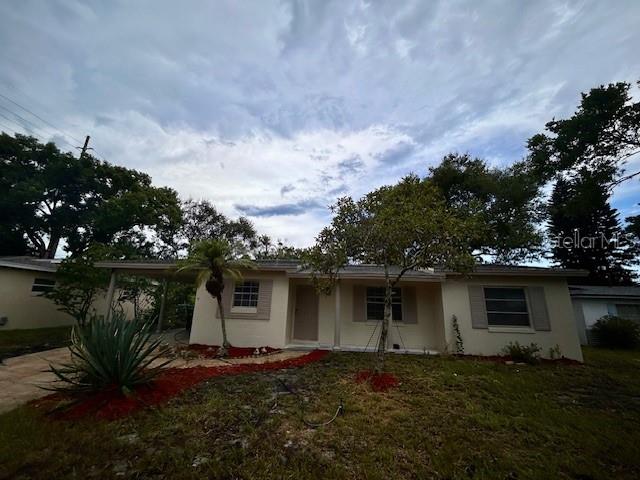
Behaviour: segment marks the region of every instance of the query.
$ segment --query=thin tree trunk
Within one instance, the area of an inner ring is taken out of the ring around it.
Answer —
[[[385,357],[389,327],[392,314],[392,286],[388,274],[387,268],[385,265],[385,296],[384,313],[381,333],[378,345],[375,373],[379,374],[384,371]]]
[[[61,239],[59,234],[55,233],[57,234],[52,234],[50,239],[49,244],[44,255],[44,258],[51,259],[55,258],[56,253]]]
[[[217,295],[217,300],[220,316],[222,331],[223,339],[223,343],[221,348],[218,353],[219,356],[226,356],[228,352],[228,348],[231,346],[227,338],[226,324],[225,320],[223,304],[222,303],[222,299],[221,295]]]

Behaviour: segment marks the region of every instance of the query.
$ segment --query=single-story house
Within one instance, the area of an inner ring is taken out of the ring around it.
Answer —
[[[582,360],[566,279],[568,272],[554,269],[496,266],[477,266],[472,276],[465,276],[450,272],[434,271],[417,271],[406,273],[394,294],[393,320],[388,343],[389,350],[412,352],[437,352],[452,351],[455,344],[453,317],[457,319],[465,353],[481,355],[499,354],[506,344],[517,341],[523,344],[538,343],[544,355],[557,346],[565,357]],[[275,263],[245,273],[243,282],[229,281],[222,301],[228,315],[227,329],[230,341],[239,345],[285,347],[309,346],[350,350],[374,349],[383,313],[384,277],[381,267],[363,265],[347,267],[339,274],[337,286],[330,295],[318,294],[310,283],[310,273],[300,270],[297,264]],[[215,320],[218,305],[202,286],[197,293],[190,343],[221,344],[220,322]]]
[[[24,256],[18,257],[0,257],[0,331],[5,330],[41,328],[71,325],[75,322],[74,318],[68,314],[59,310],[56,305],[41,294],[54,288],[56,281],[56,272],[61,260],[55,259],[42,259]],[[99,315],[105,315],[107,310],[106,295],[96,299],[92,309]],[[133,315],[131,304],[125,303],[123,307],[128,317]]]
[[[582,271],[549,268],[490,265],[479,265],[468,275],[436,270],[413,271],[406,273],[394,293],[393,320],[387,348],[391,351],[414,353],[453,352],[455,345],[454,317],[457,321],[466,354],[498,355],[509,342],[538,343],[544,356],[550,356],[551,349],[570,359],[583,360],[566,278],[584,275]],[[330,295],[318,294],[310,282],[311,275],[294,261],[258,261],[256,270],[245,270],[241,283],[228,279],[223,300],[229,341],[236,346],[267,346],[283,348],[325,348],[360,351],[375,348],[383,312],[383,269],[377,266],[351,265],[339,272],[337,284]],[[222,342],[217,304],[202,285],[197,291],[190,339],[191,343],[218,345]],[[113,279],[118,272],[166,277],[175,266],[174,262],[102,262],[100,266],[111,269]]]
[[[569,289],[573,306],[577,328],[581,344],[586,345],[591,343],[590,331],[594,324],[601,318],[608,315],[613,315],[640,322],[640,286],[617,286],[611,287],[599,286],[570,285]]]

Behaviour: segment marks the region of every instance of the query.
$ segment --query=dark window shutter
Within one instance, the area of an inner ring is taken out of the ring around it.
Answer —
[[[538,331],[550,331],[551,329],[550,321],[545,296],[544,287],[535,286],[537,287],[527,287],[529,306],[533,328]]]
[[[353,322],[366,322],[366,287],[357,285],[353,287]]]
[[[417,324],[416,288],[412,286],[411,286],[401,288],[402,308],[402,323],[407,324]]]
[[[488,324],[484,292],[484,288],[481,286],[469,286],[468,288],[470,304],[471,318],[472,327],[478,329],[488,329]]]
[[[258,297],[257,312],[256,316],[262,319],[270,319],[271,302],[272,300],[273,280],[260,280],[259,285],[259,292]]]

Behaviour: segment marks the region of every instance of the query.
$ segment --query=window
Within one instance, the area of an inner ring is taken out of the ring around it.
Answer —
[[[369,287],[366,291],[366,304],[367,320],[383,320],[384,316],[385,287]],[[392,320],[397,321],[402,321],[402,305],[401,290],[398,288],[392,290]]]
[[[623,318],[640,322],[640,304],[616,304],[617,316]]]
[[[524,288],[492,288],[484,288],[484,292],[488,323],[489,326],[530,326],[526,296]]]
[[[42,293],[52,291],[55,285],[55,279],[39,278],[35,278],[32,286],[31,293]]]
[[[246,281],[241,283],[236,283],[233,296],[233,307],[251,307],[256,308],[258,303],[259,287],[259,281]]]

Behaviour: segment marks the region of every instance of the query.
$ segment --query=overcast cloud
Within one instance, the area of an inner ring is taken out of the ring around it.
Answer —
[[[635,0],[611,2],[425,1],[406,2],[290,1],[127,1],[105,2],[5,0],[0,5],[0,92],[53,123],[64,136],[0,96],[0,129],[27,131],[68,150],[89,133],[98,155],[114,163],[149,172],[155,184],[173,186],[184,198],[209,199],[229,216],[249,215],[260,231],[300,246],[308,245],[330,217],[326,207],[341,194],[359,195],[412,171],[422,175],[448,151],[471,152],[501,166],[522,158],[527,137],[542,130],[549,119],[570,114],[579,101],[579,93],[602,83],[640,80],[640,2]],[[616,192],[613,203],[626,215],[638,211],[639,181]],[[12,115],[7,109],[21,114],[28,123]]]

